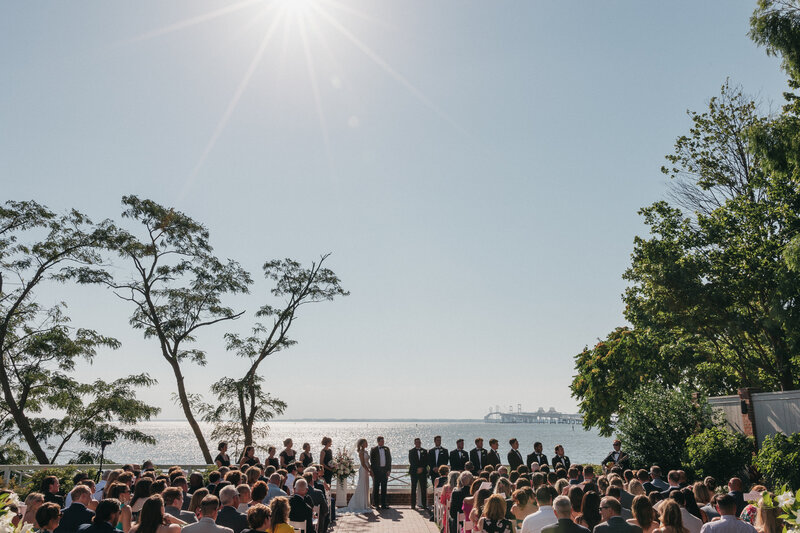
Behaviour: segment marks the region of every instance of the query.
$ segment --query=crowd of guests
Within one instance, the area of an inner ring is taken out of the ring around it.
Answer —
[[[291,440],[287,440],[278,458],[274,458],[275,450],[269,449],[269,458],[263,463],[256,457],[252,446],[247,447],[238,462],[232,465],[227,453],[227,443],[221,442],[216,460],[217,469],[206,474],[201,472],[186,472],[176,465],[164,473],[158,473],[150,461],[103,472],[102,480],[96,483],[85,473],[77,473],[73,479],[74,486],[68,494],[62,494],[59,479],[54,476],[44,477],[38,492],[31,492],[25,499],[23,512],[14,517],[14,524],[31,524],[40,533],[181,533],[295,533],[290,522],[304,523],[306,533],[323,533],[329,530],[332,518],[329,503],[331,472],[328,459],[324,464],[314,462],[305,443],[303,452],[295,456]],[[328,458],[331,441],[327,436],[323,441],[322,459]]]
[[[432,476],[436,496],[444,511],[439,525],[442,533],[465,533],[470,531],[487,533],[780,533],[782,526],[778,508],[772,504],[772,495],[763,499],[766,488],[758,485],[751,488],[751,495],[758,494],[757,503],[749,504],[745,501],[742,480],[735,477],[729,480],[726,488],[719,487],[712,477],[694,481],[682,470],[668,471],[665,479],[659,466],[636,470],[629,469],[629,456],[622,451],[619,441],[614,441],[614,449],[604,461],[600,472],[595,466],[571,464],[560,446],[556,447],[554,460],[550,463],[541,452],[541,444],[537,442],[533,453],[522,462],[516,441],[512,438],[509,465],[469,460],[464,462],[436,467]],[[481,442],[476,442],[477,454],[488,458],[491,452],[481,453]],[[475,459],[475,448],[466,457]],[[495,440],[489,443],[496,452]],[[542,460],[531,461],[534,454]]]

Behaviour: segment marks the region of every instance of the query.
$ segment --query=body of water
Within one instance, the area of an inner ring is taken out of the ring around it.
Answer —
[[[387,446],[391,449],[394,464],[408,464],[408,449],[413,447],[414,438],[420,437],[425,448],[432,447],[434,435],[442,435],[442,445],[450,450],[454,449],[457,438],[464,438],[466,451],[474,448],[474,438],[483,437],[485,449],[491,437],[500,441],[499,453],[504,462],[510,448],[508,441],[513,437],[518,439],[523,457],[532,452],[534,441],[541,441],[548,459],[552,458],[555,445],[563,444],[566,454],[575,463],[599,463],[611,450],[611,439],[601,437],[596,431],[584,431],[580,425],[560,424],[516,424],[486,423],[482,421],[276,421],[271,423],[269,437],[258,444],[275,445],[279,452],[283,449],[282,442],[285,438],[292,438],[298,454],[304,441],[310,443],[315,460],[319,457],[322,436],[332,437],[334,450],[345,447],[354,452],[356,441],[363,436],[373,446],[378,435],[384,436]],[[203,460],[196,440],[187,421],[152,421],[138,424],[137,428],[155,437],[158,444],[151,446],[119,441],[107,447],[106,455],[115,461],[140,463],[147,458],[158,464],[202,464]],[[208,441],[212,455],[216,455],[217,442]],[[203,424],[205,434],[210,435],[211,427]],[[67,453],[58,462],[66,462],[71,457]],[[260,452],[256,455],[263,460],[266,455]]]

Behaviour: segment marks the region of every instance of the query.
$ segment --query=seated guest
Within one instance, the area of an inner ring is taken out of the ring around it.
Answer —
[[[521,527],[522,521],[528,516],[538,511],[534,494],[530,487],[524,487],[514,491],[512,494],[513,505],[511,511],[515,518],[517,523],[514,525],[518,528]]]
[[[638,479],[632,479],[628,484],[627,491],[634,497],[640,495],[647,495],[642,484]]]
[[[188,482],[189,486],[188,490],[188,494],[193,495],[195,491],[204,487],[203,475],[198,472],[193,472],[189,477]]]
[[[633,518],[626,520],[630,524],[637,525],[641,528],[643,533],[652,533],[660,524],[655,519],[655,513],[649,499],[644,495],[638,495],[634,498],[631,511],[632,511]]]
[[[95,513],[88,508],[92,498],[92,493],[88,487],[84,485],[78,485],[72,489],[70,493],[72,500],[72,505],[64,510],[58,527],[54,533],[73,533],[77,532],[81,525],[91,523]]]
[[[622,509],[621,505],[617,499],[612,497],[606,496],[600,501],[600,510],[603,521],[593,529],[593,533],[641,533],[642,529],[637,525],[629,524],[620,516]]]
[[[196,517],[201,516],[201,505],[203,500],[206,496],[210,495],[208,489],[204,488],[196,490],[193,494],[187,511],[194,513]],[[216,517],[216,510],[215,515]]]
[[[269,525],[270,511],[269,507],[259,503],[255,503],[247,510],[247,517],[249,529],[244,529],[242,533],[252,533],[259,532],[264,533],[268,531]]]
[[[58,528],[61,517],[61,508],[56,503],[48,502],[44,502],[37,510],[35,516],[36,523],[39,527],[39,533],[53,533]]]
[[[685,505],[686,501],[684,493],[681,491],[673,491],[670,496],[670,501],[674,501],[678,504],[682,525],[689,533],[699,533],[702,526],[703,525],[702,520],[694,516],[687,510]]]
[[[483,506],[483,512],[477,524],[477,531],[485,533],[515,533],[515,529],[511,522],[505,517],[506,513],[506,502],[504,497],[499,494],[492,494],[486,501]]]
[[[705,484],[701,481],[696,481],[692,487],[692,491],[696,502],[700,510],[701,516],[701,520],[705,523],[710,521],[714,518],[718,517],[719,515],[711,502],[712,496]]]
[[[251,490],[250,485],[246,484],[241,484],[236,487],[239,497],[239,505],[237,510],[242,513],[246,513],[250,506],[251,502]]]
[[[121,505],[118,500],[111,498],[107,498],[98,503],[93,520],[91,525],[80,530],[84,533],[118,533],[116,527],[119,522]]]
[[[454,489],[451,494],[451,503],[449,511],[449,519],[448,532],[455,533],[458,531],[457,524],[458,514],[462,512],[464,500],[469,496],[471,484],[473,483],[473,475],[468,471],[463,471],[459,477],[458,488]]]
[[[579,471],[575,466],[571,466],[567,471],[567,479],[570,485],[579,485],[581,482],[579,478]]]
[[[622,491],[619,486],[614,485],[610,485],[606,491],[606,495],[614,498],[619,502]],[[632,514],[630,508],[622,506],[622,504],[620,501],[621,510],[620,514],[623,519],[628,519],[632,518]]]
[[[492,494],[491,489],[479,489],[474,498],[473,508],[470,510],[469,519],[472,524],[476,524],[483,514],[483,509],[486,502]]]
[[[743,486],[742,481],[739,477],[734,477],[730,479],[728,484],[729,492],[728,494],[733,497],[736,502],[736,512],[737,516],[741,514],[746,504],[743,497]]]
[[[440,496],[440,502],[444,509],[447,509],[452,496],[453,491],[457,489],[460,473],[453,471],[449,473],[448,480],[444,487]],[[450,521],[448,516],[442,520],[442,533],[447,533],[450,531],[449,526]]]
[[[701,529],[701,533],[755,533],[755,528],[751,525],[738,519],[736,512],[736,499],[729,494],[715,496],[715,501],[717,510],[720,514],[719,520],[709,522],[703,525]]]
[[[308,494],[308,485],[305,479],[299,478],[295,481],[294,492],[289,500],[290,510],[289,517],[291,521],[302,522],[306,522],[306,531],[310,532],[313,531],[313,510],[314,502]]]
[[[774,505],[766,505],[763,497],[759,499],[756,519],[753,525],[756,529],[758,533],[780,533],[782,530],[778,517],[782,512],[782,510]],[[774,503],[774,498],[772,494],[769,495]]]
[[[450,469],[447,465],[442,465],[437,468],[438,475],[437,479],[434,481],[433,486],[434,489],[444,487],[447,482]]]
[[[289,523],[290,509],[289,500],[284,496],[280,496],[273,499],[270,503],[270,510],[271,514],[270,519],[270,525],[268,531],[271,533],[295,533],[295,531]]]
[[[215,521],[217,525],[229,528],[235,533],[239,533],[248,527],[247,518],[244,514],[238,511],[239,501],[239,495],[236,487],[229,485],[222,488],[219,494],[221,508],[218,513]]]
[[[661,527],[654,530],[654,533],[689,533],[688,529],[684,527],[679,504],[673,499],[669,499],[660,507],[661,521]]]
[[[670,486],[661,478],[662,474],[661,468],[654,464],[650,469],[650,476],[651,480],[643,483],[646,493],[649,494],[652,492],[661,492],[667,489]]]
[[[146,499],[141,509],[139,520],[131,529],[131,533],[179,533],[184,522],[170,515],[166,515],[164,511],[163,498],[157,494]]]
[[[308,497],[310,497],[313,503],[312,508],[319,507],[318,524],[324,524],[327,519],[328,511],[328,500],[326,494],[322,491],[317,489],[314,484],[314,479],[316,470],[312,467],[310,467],[304,471],[302,479],[305,479],[308,487]]]
[[[666,490],[661,491],[662,498],[664,499],[668,498],[672,491],[681,490],[680,483],[680,474],[677,470],[673,470],[668,473],[668,479],[669,485]]]
[[[35,519],[36,513],[43,503],[45,503],[43,493],[32,492],[28,494],[25,500],[25,512],[21,520],[23,524],[31,524],[35,525]]]
[[[216,519],[218,514],[219,504],[219,500],[216,496],[210,495],[206,495],[199,504],[200,518],[196,523],[190,524],[184,528],[183,533],[233,533],[230,528],[221,526],[216,524]],[[193,498],[197,496],[196,492]]]
[[[121,508],[119,515],[119,520],[115,527],[125,533],[129,533],[132,526],[132,515],[130,506],[131,494],[130,489],[125,483],[113,482],[108,486],[107,497],[119,500]]]
[[[583,500],[581,506],[581,514],[575,518],[576,523],[585,527],[591,530],[603,520],[600,511],[600,504],[601,500],[599,495],[597,492],[589,490],[584,493]]]
[[[282,483],[282,479],[280,474],[276,472],[277,473],[272,474],[267,485],[268,490],[267,494],[262,503],[266,505],[270,503],[273,498],[280,496],[288,496],[286,492],[281,489]]]
[[[59,479],[55,476],[46,476],[42,481],[40,487],[40,491],[44,496],[44,501],[54,503],[60,507],[64,507],[64,497],[58,493],[60,489],[60,484]]]
[[[251,507],[256,503],[263,503],[263,501],[267,496],[268,488],[266,482],[262,481],[258,481],[251,489],[251,498],[252,502]]]
[[[553,508],[557,519],[557,523],[543,527],[541,533],[589,533],[588,529],[573,522],[572,518],[573,506],[569,498],[565,496],[558,496],[553,502]]]
[[[554,523],[554,512],[552,506],[552,495],[551,488],[546,485],[542,485],[536,491],[535,495],[539,510],[525,518],[522,524],[521,533],[541,533],[541,529],[546,526]]]
[[[581,514],[581,510],[584,492],[581,486],[571,486],[568,490],[567,495],[571,503],[572,507],[572,514],[570,518],[575,521],[580,514]]]
[[[164,507],[165,513],[175,517],[186,523],[193,523],[197,521],[195,514],[181,509],[183,500],[183,496],[181,490],[175,487],[169,487],[162,494],[164,502]]]

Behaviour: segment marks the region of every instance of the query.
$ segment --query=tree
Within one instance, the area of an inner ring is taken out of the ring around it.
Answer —
[[[214,435],[247,446],[253,444],[256,438],[265,436],[266,427],[257,427],[255,423],[265,423],[284,411],[285,403],[272,397],[262,389],[263,377],[258,374],[259,367],[266,358],[297,343],[287,335],[298,316],[299,307],[307,304],[333,300],[336,296],[346,296],[350,294],[342,289],[339,279],[331,269],[323,268],[323,264],[330,254],[326,254],[317,262],[312,262],[310,268],[303,268],[300,263],[290,259],[268,261],[263,267],[264,276],[276,283],[271,292],[273,296],[284,299],[284,304],[278,308],[266,303],[254,314],[258,318],[272,318],[272,324],[268,327],[260,323],[255,324],[251,336],[245,338],[233,333],[226,334],[227,349],[248,360],[249,365],[242,379],[224,377],[211,387],[218,400],[218,407],[203,405],[204,420],[216,424]]]
[[[680,467],[686,455],[686,442],[689,437],[713,425],[711,408],[705,399],[694,400],[691,393],[677,389],[669,389],[657,384],[647,384],[625,396],[617,426],[617,430],[624,449],[628,451],[634,466],[642,466],[656,464],[666,469],[672,469]]]
[[[92,330],[71,328],[63,303],[47,308],[35,300],[36,290],[46,282],[63,282],[75,279],[85,282],[104,274],[99,251],[111,233],[110,222],[94,225],[87,217],[75,210],[60,216],[36,202],[9,202],[0,207],[0,380],[3,394],[0,403],[0,429],[9,441],[15,438],[23,439],[37,461],[43,464],[54,462],[69,441],[76,438],[89,445],[96,445],[101,440],[114,440],[121,437],[150,442],[152,438],[137,430],[121,427],[110,421],[118,419],[127,426],[157,414],[158,410],[135,399],[135,387],[146,386],[154,382],[145,374],[123,378],[110,384],[100,380],[88,385],[69,376],[80,359],[93,360],[99,347],[116,348],[119,343]],[[37,416],[45,410],[53,412],[50,418]]]
[[[712,427],[689,437],[686,442],[686,459],[684,464],[691,469],[697,478],[703,478],[711,476],[718,480],[723,480],[738,476],[742,476],[746,467],[753,461],[754,439],[741,433],[729,431],[720,427]]]
[[[236,261],[223,262],[214,255],[206,228],[181,212],[135,196],[126,196],[121,200],[125,209],[122,216],[143,226],[141,237],[123,229],[117,231],[111,248],[132,265],[133,276],[126,279],[115,279],[108,274],[103,280],[122,299],[134,305],[130,323],[134,328],[142,330],[145,337],[157,340],[161,355],[169,365],[175,378],[177,391],[176,397],[197,440],[205,461],[211,465],[212,457],[194,413],[192,402],[196,397],[187,391],[182,366],[186,361],[201,365],[206,365],[206,354],[202,349],[186,347],[195,341],[198,331],[214,324],[235,319],[243,314],[223,305],[222,296],[226,294],[247,293],[252,278]]]

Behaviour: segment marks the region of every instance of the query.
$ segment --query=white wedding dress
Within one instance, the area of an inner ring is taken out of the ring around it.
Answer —
[[[371,513],[372,511],[369,505],[369,485],[370,477],[368,468],[364,465],[369,465],[369,458],[367,450],[365,449],[359,453],[359,469],[358,482],[355,491],[348,504],[342,511],[346,513]]]

